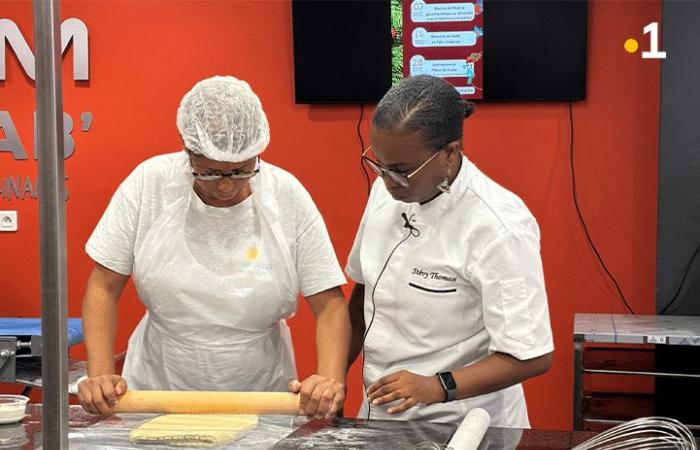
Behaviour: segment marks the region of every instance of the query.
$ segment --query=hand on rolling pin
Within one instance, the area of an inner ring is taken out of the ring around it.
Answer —
[[[342,406],[345,398],[345,386],[341,383],[329,378],[318,375],[313,375],[301,382],[294,380],[289,383],[289,391],[293,393],[300,393],[300,399],[299,414],[319,419],[324,418],[329,419],[334,417]]]
[[[114,374],[109,375],[101,375],[88,378],[80,382],[78,386],[78,398],[80,403],[87,412],[94,414],[98,414],[109,415],[113,413],[113,407],[116,405],[118,397],[124,394],[127,390],[127,383],[121,376]]]
[[[413,373],[406,370],[401,370],[381,378],[368,387],[367,393],[369,401],[374,405],[380,405],[398,400],[404,400],[399,404],[386,410],[388,414],[394,414],[399,413],[419,404],[424,404],[426,405],[443,401],[445,395],[437,376],[424,376]]]

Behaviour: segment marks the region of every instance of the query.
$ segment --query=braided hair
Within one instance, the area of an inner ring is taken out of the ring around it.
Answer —
[[[394,86],[386,93],[377,106],[372,122],[375,127],[392,132],[409,134],[420,132],[427,145],[433,150],[438,151],[447,144],[454,141],[461,141],[463,130],[463,122],[474,110],[473,103],[463,101],[460,95],[454,87],[441,78],[425,75],[405,78],[399,84]]]

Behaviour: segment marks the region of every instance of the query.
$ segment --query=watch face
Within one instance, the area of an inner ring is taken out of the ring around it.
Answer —
[[[441,372],[440,376],[444,383],[446,388],[449,390],[453,390],[457,388],[456,383],[451,372]]]

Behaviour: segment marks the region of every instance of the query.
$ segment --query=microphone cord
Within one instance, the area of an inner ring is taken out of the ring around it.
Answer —
[[[363,336],[362,343],[362,381],[364,389],[364,394],[366,398],[368,408],[367,421],[369,422],[371,415],[371,404],[367,396],[367,387],[365,383],[364,370],[365,372],[365,342],[375,318],[376,309],[375,296],[376,289],[393,255],[398,248],[409,239],[412,237],[420,237],[420,230],[413,226],[410,222],[416,214],[412,214],[409,219],[405,213],[400,214],[404,220],[404,224],[403,227],[409,230],[405,237],[395,245],[389,254],[381,270],[372,290],[371,296],[372,310],[371,318]]]

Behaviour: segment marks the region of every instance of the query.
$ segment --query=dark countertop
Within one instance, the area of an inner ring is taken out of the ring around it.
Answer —
[[[301,449],[358,448],[367,449],[376,448],[387,449],[398,448],[407,449],[432,447],[416,447],[417,444],[443,440],[442,447],[450,437],[455,426],[425,422],[385,421],[373,421],[368,424],[362,420],[350,419],[324,420],[307,422],[304,418],[285,416],[261,416],[258,426],[236,441],[216,448],[225,449],[256,449],[273,448],[281,450]],[[135,446],[129,442],[129,432],[155,415],[127,414],[109,417],[103,417],[87,414],[80,407],[70,406],[70,429],[69,440],[71,449],[126,449],[133,448],[164,449],[173,447],[150,445]],[[479,449],[568,449],[590,437],[593,433],[489,428]],[[0,425],[0,449],[34,450],[42,445],[41,424],[41,405],[29,405],[28,415],[20,424]]]

